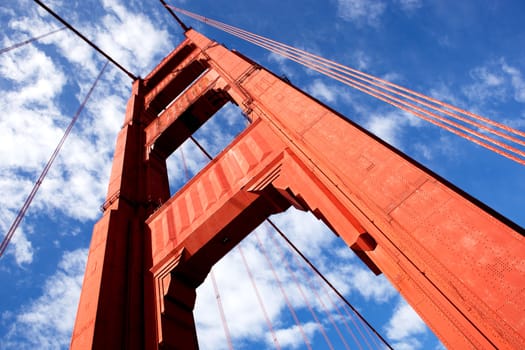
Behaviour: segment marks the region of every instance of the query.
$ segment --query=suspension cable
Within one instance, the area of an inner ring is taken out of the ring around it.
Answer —
[[[34,37],[5,48],[1,49],[0,50],[0,54],[2,54],[23,46],[30,43],[34,42],[58,32],[63,30],[67,28],[65,27],[60,27],[62,28],[55,29],[47,33]]]
[[[332,306],[337,312],[343,321],[344,326],[351,335],[354,340],[360,349],[362,349],[359,343],[356,339],[354,333],[346,321],[346,319],[341,311],[340,307],[339,306],[335,300],[334,302],[332,295],[327,288],[326,284],[322,286],[325,291],[325,293]],[[347,316],[349,316],[351,320],[361,337],[365,342],[368,348],[372,348],[364,334],[362,333],[360,328],[359,327],[357,322],[355,322],[354,318],[350,316],[350,315],[347,310]],[[348,309],[343,307],[344,311]]]
[[[59,21],[65,26],[98,52],[102,55],[113,64],[127,75],[134,81],[139,78],[126,69],[100,48],[81,33],[74,27],[60,16],[47,6],[39,0],[32,0],[36,3]]]
[[[295,260],[296,264],[299,268],[305,280],[314,294],[319,303],[322,307],[327,316],[333,324],[332,318],[328,311],[328,309],[318,292],[318,288],[312,282],[307,271],[304,267],[300,262],[297,255],[292,254],[292,256]],[[355,335],[351,330],[346,321],[344,317],[337,306],[330,297],[330,294],[326,290],[326,284],[324,289],[326,294],[332,305],[340,315],[344,325],[350,335],[359,348],[361,350],[362,350],[361,346],[358,341]],[[282,260],[287,264],[284,255],[284,248],[278,243],[276,239],[273,235],[269,235],[272,239],[273,245],[280,248],[282,252],[283,256]],[[365,337],[361,334],[367,345],[370,347],[367,342]]]
[[[354,333],[351,329],[347,321],[336,302],[335,303],[331,295],[327,290],[326,292],[327,298],[332,306],[336,311],[340,317],[347,331],[351,336],[354,341],[358,346],[360,350],[362,350],[361,344],[357,341],[356,335]],[[368,347],[369,348],[371,348],[366,337],[364,337],[355,323],[353,324],[356,325],[356,328],[360,334],[362,339],[364,339],[365,343]],[[326,285],[324,285],[324,289],[326,290]]]
[[[274,247],[278,247],[281,253],[281,261],[283,262],[288,274],[290,274],[296,285],[312,316],[318,325],[323,336],[328,346],[332,350],[334,350],[334,347],[327,334],[324,327],[317,316],[314,310],[304,292],[302,287],[297,278],[296,274],[287,261],[284,248],[279,244],[273,235],[270,234],[268,235],[271,239]],[[310,286],[320,304],[321,304],[321,300],[317,291],[314,287]],[[306,272],[303,271],[306,281],[309,282]]]
[[[220,315],[223,327],[227,341],[229,349],[233,350],[233,345],[229,329],[224,310],[222,303],[221,297],[216,280],[213,268],[210,271],[210,275],[215,295]]]
[[[224,23],[207,18],[173,6],[167,5],[168,7],[173,8],[182,13],[190,17],[206,23],[219,29],[246,40],[250,39],[252,43],[261,46],[265,43],[271,47],[277,48],[296,55],[298,57],[305,56],[307,60],[320,63],[321,65],[354,77],[363,81],[379,86],[395,93],[399,93],[391,89],[388,89],[384,86],[390,86],[397,89],[419,97],[425,100],[470,116],[475,119],[480,120],[507,131],[518,135],[525,136],[525,133],[492,120],[478,115],[414,91],[380,78],[373,76],[352,68],[348,67],[336,62],[294,47],[279,42],[247,31]],[[413,98],[401,93],[401,96],[411,99]],[[477,124],[472,124],[482,128],[484,126]],[[444,113],[449,111],[438,109]],[[413,99],[419,103],[424,103],[418,100]],[[449,115],[455,117],[454,113]],[[429,108],[435,108],[434,106]]]
[[[224,31],[275,53],[283,56],[337,80],[416,116],[503,156],[521,164],[525,165],[525,153],[521,150],[488,136],[486,132],[523,146],[525,145],[525,141],[517,137],[524,137],[525,133],[521,131],[461,109],[454,106],[381,79],[307,52],[217,21],[168,5],[165,5],[174,10]],[[482,133],[432,112],[432,110],[450,117],[485,131]],[[451,110],[474,119],[472,120],[452,112]],[[485,124],[493,125],[494,129]],[[417,103],[417,106],[407,100]]]
[[[73,118],[66,129],[62,137],[33,187],[29,195],[26,199],[24,203],[0,245],[0,257],[3,255],[11,239],[22,220],[41,185],[53,163],[62,148],[63,145],[70,133],[74,125],[78,119],[86,104],[99,81],[108,64],[107,60],[76,112]]]
[[[258,243],[259,250],[262,252],[269,266],[281,292],[283,296],[289,310],[299,330],[308,349],[312,350],[310,342],[304,331],[302,324],[299,320],[295,311],[291,304],[287,294],[284,289],[282,283],[277,274],[273,264],[270,259],[268,254],[257,233],[257,231],[254,231],[253,234],[255,236]]]
[[[186,24],[182,22],[180,18],[170,9],[164,0],[160,0],[160,1],[162,4],[168,11],[172,16],[178,23],[184,31],[185,32],[189,30],[190,28],[186,26]]]
[[[359,312],[335,287],[315,266],[288,238],[271,219],[266,220],[287,243],[307,264],[334,292],[346,305],[352,309],[352,310],[369,328],[389,349],[394,350],[391,346],[371,324],[362,316]]]
[[[440,120],[457,128],[487,141],[524,157],[525,153],[509,145],[500,142],[476,131],[446,119],[434,113],[427,111],[404,100],[394,97],[386,92],[375,89],[366,85],[323,66],[318,62],[309,60],[300,55],[290,54],[285,51],[257,41],[252,39],[244,34],[239,34],[224,28],[219,28],[226,32],[273,52],[341,82],[360,91],[368,94],[394,106],[411,113],[422,119],[432,123],[473,142],[521,164],[525,164],[525,160],[516,157],[510,153],[501,150],[463,133],[434,120],[433,118]],[[426,107],[448,115],[451,115],[458,119],[507,139],[513,142],[524,145],[525,141],[516,138],[505,134],[478,123],[456,115],[448,111],[421,101],[402,93],[400,93],[381,84],[368,82],[372,85],[388,91],[391,91],[400,96],[413,100]],[[426,116],[421,114],[415,111],[424,112]],[[399,102],[394,104],[391,100]],[[515,133],[521,133],[517,129]]]
[[[265,319],[268,327],[272,335],[272,339],[277,349],[282,349],[276,335],[275,331],[273,328],[272,324],[265,307],[258,289],[253,275],[247,263],[247,261],[241,245],[238,245],[237,247],[239,251],[245,267],[250,279],[252,286],[254,290]]]

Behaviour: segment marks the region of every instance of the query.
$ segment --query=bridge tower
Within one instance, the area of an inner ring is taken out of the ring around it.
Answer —
[[[195,292],[214,264],[271,214],[283,211],[291,205],[310,212],[329,226],[376,274],[384,273],[446,346],[455,349],[525,348],[525,243],[523,230],[329,108],[237,52],[233,52],[191,29],[186,32],[186,39],[145,78],[135,81],[122,128],[118,136],[112,171],[103,215],[94,228],[76,321],[71,344],[72,349],[194,349],[198,347],[193,314]],[[174,196],[170,196],[166,158],[228,101],[237,104],[251,121],[250,125],[220,154]]]

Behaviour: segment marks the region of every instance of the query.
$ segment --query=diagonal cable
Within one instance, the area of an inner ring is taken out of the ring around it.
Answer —
[[[2,54],[23,46],[28,44],[39,40],[46,37],[63,30],[67,28],[65,27],[60,27],[62,28],[55,29],[47,33],[31,38],[13,45],[2,49],[0,49],[0,54]]]
[[[521,164],[525,165],[525,152],[508,144],[501,142],[489,135],[494,135],[520,145],[525,146],[524,132],[464,110],[443,102],[381,79],[307,52],[217,21],[168,5],[168,7],[240,38],[297,62],[392,105],[479,145]],[[471,129],[439,114],[444,115],[475,127],[477,129]],[[494,126],[490,127],[486,124]]]
[[[52,165],[62,148],[73,127],[78,119],[86,104],[99,81],[108,64],[107,60],[84,99],[77,110],[73,118],[66,129],[62,137],[33,187],[29,195],[26,199],[23,205],[0,245],[0,257],[2,256],[6,249],[15,232],[25,215],[29,207],[41,185]]]
[[[41,1],[39,0],[32,0],[36,3],[50,14],[80,38],[89,45],[102,55],[109,61],[131,78],[131,79],[135,81],[139,78],[133,74],[125,68],[105,52],[99,47],[77,30],[74,26],[69,23]]]

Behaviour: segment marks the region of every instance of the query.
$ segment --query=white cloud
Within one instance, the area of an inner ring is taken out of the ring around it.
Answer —
[[[119,63],[130,69],[145,69],[147,73],[155,63],[152,59],[160,54],[169,52],[170,47],[168,31],[164,29],[158,29],[148,17],[128,10],[120,0],[103,0],[102,2],[107,13],[102,20],[102,27],[95,33],[96,37],[96,41],[101,47],[106,48]]]
[[[336,101],[338,94],[337,90],[333,86],[329,86],[319,79],[315,79],[307,88],[307,90],[310,94],[319,99],[328,103],[332,103]]]
[[[506,91],[505,80],[503,75],[488,67],[479,67],[474,69],[470,72],[470,76],[475,82],[463,88],[463,91],[468,98],[472,100],[482,101],[490,98],[505,99]]]
[[[263,340],[268,330],[264,315],[250,281],[239,251],[235,249],[214,266],[214,271],[219,287],[222,304],[224,308],[229,329],[234,340],[241,340],[247,338],[254,340]],[[198,330],[200,348],[205,349],[216,349],[222,345],[226,348],[223,329],[218,313],[217,299],[208,278],[198,290],[198,296],[195,308],[195,317]],[[264,306],[269,319],[276,323],[283,307],[283,301],[279,293],[275,293],[277,286],[268,268],[261,268],[267,266],[262,255],[255,247],[252,241],[248,240],[242,243],[243,251],[261,297],[264,301]]]
[[[43,289],[43,294],[37,299],[22,307],[22,311],[16,316],[3,343],[3,349],[53,349],[66,348],[69,344],[81,287],[87,254],[87,249],[79,249],[73,251],[65,252],[58,266],[57,270],[46,282]]]
[[[283,75],[289,79],[292,79],[296,73],[288,63],[292,61],[285,57],[275,53],[272,52],[267,55],[267,59],[270,64],[276,64],[277,68],[274,68],[273,70]]]
[[[512,86],[514,90],[514,97],[516,101],[521,102],[525,102],[525,80],[523,79],[522,72],[516,68],[509,65],[503,60],[501,60],[501,68],[510,78]]]
[[[415,337],[425,334],[428,330],[425,324],[412,308],[411,306],[407,304],[404,300],[400,300],[394,311],[394,312],[386,327],[387,338],[395,342],[393,347],[401,349],[413,350],[421,348],[421,342]]]
[[[470,99],[472,103],[486,103],[498,101],[499,102],[512,98],[518,102],[525,102],[525,81],[522,72],[517,68],[508,64],[504,58],[502,58],[496,62],[490,62],[484,65],[471,70],[470,76],[473,82],[463,87],[464,94]]]
[[[356,63],[356,68],[359,70],[365,70],[369,68],[370,64],[370,59],[364,51],[358,50],[353,55],[353,59]]]
[[[403,145],[401,141],[403,129],[408,126],[417,127],[422,125],[422,120],[407,112],[401,111],[392,112],[383,114],[372,114],[365,122],[366,128],[379,137],[394,146],[399,148]]]
[[[1,199],[0,227],[7,228],[28,194],[34,182],[41,172],[78,106],[92,84],[102,65],[99,56],[86,44],[70,32],[62,31],[46,38],[35,44],[27,45],[0,56],[0,81],[8,86],[0,101],[0,138],[2,142],[0,172],[1,177],[0,188],[3,194],[12,194]],[[98,209],[105,195],[116,134],[121,126],[131,83],[127,78],[111,65],[102,78],[36,196],[20,229],[28,233],[32,231],[32,219],[44,211],[49,218],[58,211],[67,217],[78,220],[95,219],[99,214]],[[104,43],[113,47],[121,54],[122,64],[137,70],[146,69],[170,50],[167,31],[157,29],[149,18],[142,14],[133,14],[119,1],[109,0],[104,3],[109,12],[101,23],[81,22],[83,18],[75,20],[77,27],[96,42],[102,38]],[[35,7],[27,15],[9,20],[8,27],[14,29],[19,37],[25,38],[39,35],[57,27],[56,23]],[[18,263],[29,263],[33,252],[38,254],[38,247],[32,247],[31,237],[17,232],[14,237],[12,251]],[[50,54],[56,54],[52,60]]]
[[[34,250],[31,243],[27,238],[23,230],[19,229],[13,237],[11,241],[13,248],[13,255],[14,253],[16,263],[20,266],[24,264],[30,264],[33,260]]]
[[[396,295],[396,291],[389,282],[383,275],[378,276],[374,275],[371,271],[353,267],[352,270],[348,273],[351,284],[354,290],[356,290],[367,300],[373,300],[377,303],[384,303],[390,300],[394,296]]]
[[[345,20],[354,22],[359,25],[367,24],[372,26],[376,26],[379,24],[380,18],[386,8],[386,3],[379,0],[338,0],[338,15]]]
[[[315,332],[319,330],[318,324],[311,322],[307,322],[309,323],[302,324],[300,329],[298,325],[295,325],[289,328],[276,330],[275,334],[280,346],[283,348],[288,348],[295,349],[300,347],[305,344],[304,336],[311,345],[311,340],[315,334]],[[273,338],[268,334],[266,340],[268,347],[272,348],[274,347]]]
[[[399,3],[402,9],[408,12],[411,12],[423,6],[423,1],[421,0],[398,0]]]
[[[433,157],[433,149],[426,144],[420,143],[416,143],[415,145],[414,143],[414,148],[418,154],[419,154],[424,158],[428,160],[432,159]]]

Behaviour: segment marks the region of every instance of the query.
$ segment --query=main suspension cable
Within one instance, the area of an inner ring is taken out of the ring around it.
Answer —
[[[524,132],[464,110],[454,106],[387,81],[345,66],[335,62],[307,52],[217,21],[168,5],[166,6],[176,11],[203,22],[275,53],[283,56],[337,80],[416,116],[492,151],[519,163],[525,166],[525,152],[488,135],[494,135],[525,147],[525,140],[519,138],[525,136]],[[471,129],[431,111],[446,115],[476,128]],[[455,111],[463,115],[456,114],[450,111]],[[416,105],[408,101],[418,103]],[[486,124],[491,125],[495,128],[490,127]],[[474,119],[469,119],[464,116]]]
[[[63,146],[72,129],[79,117],[91,95],[102,76],[108,64],[107,60],[76,112],[72,120],[71,120],[62,137],[33,187],[29,195],[26,199],[23,205],[0,245],[0,257],[2,256],[15,232],[25,215],[29,207],[47,174]]]
[[[0,50],[0,54],[2,54],[23,46],[41,39],[63,30],[67,28],[65,26],[60,28],[51,31],[47,33],[34,37],[5,48],[1,49]]]
[[[79,37],[85,42],[106,58],[109,61],[131,78],[132,80],[136,80],[139,78],[133,74],[116,61],[90,40],[81,33],[74,27],[64,19],[43,3],[39,0],[34,0],[34,2],[44,9]]]
[[[346,66],[336,62],[308,52],[250,32],[230,25],[198,15],[185,10],[177,8],[167,5],[188,16],[210,25],[246,40],[250,39],[252,43],[261,46],[265,43],[271,47],[281,49],[285,52],[289,52],[299,57],[304,56],[307,60],[319,63],[323,66],[347,74],[365,82],[376,85],[419,103],[424,103],[419,100],[391,89],[384,87],[389,86],[416,96],[433,103],[456,111],[462,114],[466,114],[475,119],[480,120],[504,130],[525,137],[525,133],[505,125],[483,117],[430,97],[385,80]],[[466,122],[483,128],[484,126],[471,121],[464,121]],[[445,110],[438,109],[444,113],[450,113],[449,115],[453,117],[457,116]],[[435,108],[433,105],[428,107]],[[505,137],[504,134],[499,136]]]

